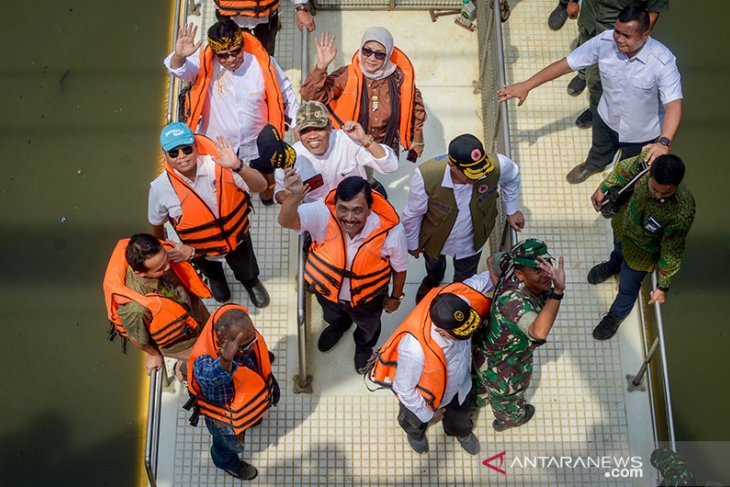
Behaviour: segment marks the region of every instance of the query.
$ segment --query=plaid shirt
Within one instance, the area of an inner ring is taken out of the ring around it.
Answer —
[[[674,195],[661,201],[654,198],[648,188],[649,175],[645,174],[635,183],[633,195],[612,220],[614,239],[622,244],[622,252],[627,265],[637,271],[652,272],[656,267],[659,276],[658,287],[664,290],[669,289],[672,277],[679,271],[684,250],[686,237],[693,222],[695,211],[695,201],[692,194],[684,184],[680,183]],[[636,157],[623,160],[617,163],[613,170],[599,187],[605,192],[611,186],[625,186],[642,168],[643,153]],[[658,229],[651,229],[649,218],[660,225]]]
[[[209,401],[216,404],[225,405],[229,404],[233,399],[235,394],[235,390],[233,384],[233,375],[239,366],[247,367],[254,371],[259,372],[254,358],[254,354],[249,354],[242,358],[236,357],[233,362],[230,374],[220,366],[220,358],[215,359],[208,355],[203,355],[197,358],[194,364],[194,373],[202,392],[203,396]]]

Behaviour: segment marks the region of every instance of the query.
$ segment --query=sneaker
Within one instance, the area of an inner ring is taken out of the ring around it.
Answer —
[[[582,129],[591,128],[593,119],[593,113],[590,108],[587,109],[578,116],[575,121],[575,124],[577,127]]]
[[[576,75],[569,83],[567,87],[567,91],[569,95],[573,96],[577,96],[581,94],[584,90],[586,86],[586,82],[584,78],[583,78],[578,75]]]
[[[478,438],[473,434],[475,433],[470,433],[469,435],[463,438],[457,436],[457,439],[462,447],[468,454],[473,455],[477,455],[480,450],[480,444]]]
[[[331,350],[340,340],[344,333],[337,330],[333,326],[329,326],[324,329],[319,338],[318,343],[318,347],[319,351],[323,352],[327,352]]]
[[[573,184],[579,184],[583,182],[593,175],[602,171],[599,169],[594,169],[587,167],[586,163],[581,163],[575,167],[566,175],[566,179],[568,183]]]
[[[618,318],[610,312],[608,312],[594,329],[593,334],[594,339],[599,340],[608,340],[614,336],[623,320],[623,318]]]
[[[257,280],[255,284],[250,287],[244,286],[246,289],[253,304],[258,308],[263,308],[267,307],[270,303],[270,298],[268,293],[266,289],[262,283]]]
[[[560,2],[551,13],[548,19],[548,25],[550,29],[556,31],[561,29],[565,23],[568,17],[567,8],[563,5]]]
[[[512,428],[521,426],[527,423],[531,420],[535,413],[535,407],[530,404],[525,405],[525,416],[522,422],[518,424],[504,424],[495,419],[493,422],[493,428],[498,432],[502,432]]]
[[[356,349],[354,360],[355,368],[358,374],[363,375],[367,372],[369,359],[371,358],[373,352],[372,348],[364,349]]]
[[[223,470],[228,474],[238,479],[243,480],[252,480],[257,477],[258,473],[257,469],[252,465],[246,462],[242,461],[239,467],[235,470]]]
[[[595,285],[599,284],[604,282],[612,276],[620,273],[611,266],[610,262],[606,261],[596,265],[589,271],[587,278],[588,283]]]
[[[422,281],[417,291],[415,297],[415,301],[417,305],[421,300],[430,290],[439,285],[439,283],[435,283],[432,279],[427,276],[425,276]]]
[[[415,440],[409,434],[407,437],[409,444],[414,451],[419,454],[426,454],[429,450],[429,446],[427,438],[424,436],[423,440],[419,441]]]
[[[216,301],[221,303],[229,301],[231,296],[230,289],[225,279],[221,280],[217,280],[209,279],[209,287],[213,296]]]

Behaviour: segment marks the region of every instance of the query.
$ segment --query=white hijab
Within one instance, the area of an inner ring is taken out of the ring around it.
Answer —
[[[382,27],[373,27],[366,30],[362,38],[360,49],[358,52],[358,57],[363,75],[368,78],[378,80],[386,78],[394,72],[397,66],[390,60],[394,48],[394,44],[392,36],[388,30]],[[366,43],[371,41],[375,41],[385,47],[387,56],[385,62],[381,68],[374,72],[367,72],[363,67],[363,62],[361,49]]]

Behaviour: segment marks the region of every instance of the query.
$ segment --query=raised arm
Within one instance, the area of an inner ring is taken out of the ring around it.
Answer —
[[[522,105],[531,90],[549,81],[551,81],[574,70],[568,64],[566,57],[549,65],[525,81],[502,87],[497,91],[498,99],[501,103],[512,98],[519,98],[518,106]]]
[[[285,169],[285,185],[286,189],[285,193],[286,197],[282,203],[279,214],[278,219],[279,224],[284,228],[299,231],[301,228],[301,221],[298,210],[299,205],[308,191],[308,186],[303,183],[298,173],[292,168]]]

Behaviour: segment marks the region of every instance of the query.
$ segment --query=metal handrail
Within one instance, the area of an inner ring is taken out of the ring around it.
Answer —
[[[657,328],[657,334],[658,336],[662,370],[662,377],[664,384],[664,396],[667,420],[669,431],[669,438],[672,450],[676,450],[676,442],[672,411],[670,387],[665,343],[664,338],[663,323],[660,303],[654,302],[654,310]],[[658,285],[658,275],[655,270],[652,274],[652,289],[657,289]]]
[[[304,259],[303,248],[305,240],[304,235],[300,234],[298,239],[297,256],[297,329],[298,351],[298,375],[294,375],[294,393],[312,393],[311,382],[312,379],[308,372],[307,351],[307,317],[306,302],[307,298],[306,294],[304,278]],[[308,75],[308,45],[309,33],[306,28],[301,28],[301,84],[303,84]]]
[[[163,381],[161,377],[162,373],[161,369],[156,369],[150,376],[150,382],[148,404],[147,424],[145,446],[145,467],[150,487],[156,487],[156,481],[158,461],[160,424],[161,420],[161,400]]]

